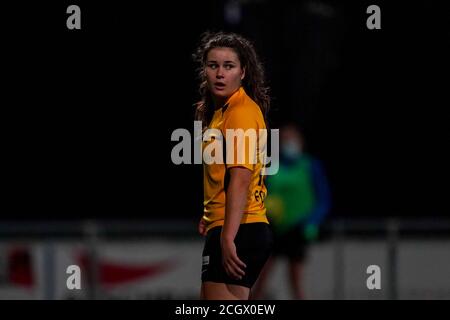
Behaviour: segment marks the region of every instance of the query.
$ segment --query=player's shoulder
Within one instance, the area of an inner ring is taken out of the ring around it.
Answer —
[[[234,99],[230,100],[227,110],[227,117],[242,117],[258,119],[258,118],[262,118],[262,113],[260,108],[256,102],[252,98],[246,94],[246,92],[242,89],[241,91]]]

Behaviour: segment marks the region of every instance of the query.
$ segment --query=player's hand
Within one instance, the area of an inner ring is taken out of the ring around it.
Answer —
[[[235,279],[241,279],[245,275],[244,268],[246,268],[245,263],[240,260],[237,255],[236,248],[234,241],[226,240],[221,237],[222,261],[225,270],[227,274],[231,277]]]
[[[203,218],[203,216],[200,220],[200,221],[198,225],[198,231],[202,236],[206,236],[206,229],[207,223]]]

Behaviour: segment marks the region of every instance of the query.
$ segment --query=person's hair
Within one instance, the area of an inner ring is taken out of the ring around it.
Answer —
[[[201,100],[195,104],[196,108],[195,113],[195,119],[202,121],[202,126],[206,127],[211,120],[214,112],[212,104],[212,98],[207,86],[206,77],[204,70],[208,53],[212,48],[225,47],[233,49],[236,53],[240,61],[241,67],[245,69],[245,76],[242,81],[242,85],[247,94],[257,103],[261,110],[267,126],[267,117],[270,105],[269,87],[266,85],[263,65],[260,61],[252,43],[240,35],[233,33],[218,32],[216,33],[206,32],[202,34],[200,43],[193,56],[194,61],[198,64],[197,73],[198,71],[199,89]]]

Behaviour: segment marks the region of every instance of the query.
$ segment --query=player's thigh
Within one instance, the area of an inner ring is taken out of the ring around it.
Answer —
[[[237,285],[224,283],[220,283],[208,281],[202,282],[203,299],[210,300],[248,300],[250,290],[248,287]]]

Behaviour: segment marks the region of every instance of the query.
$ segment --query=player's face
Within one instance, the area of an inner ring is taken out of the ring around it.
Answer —
[[[205,67],[205,71],[208,88],[216,100],[223,102],[237,90],[238,90],[245,75],[245,70],[242,69],[239,59],[236,53],[233,49],[225,47],[220,47],[218,48],[213,48],[208,52]]]

